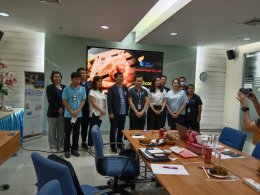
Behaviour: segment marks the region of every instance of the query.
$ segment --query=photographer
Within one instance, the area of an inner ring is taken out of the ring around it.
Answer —
[[[251,92],[246,95],[240,91],[239,90],[237,97],[236,97],[238,101],[240,101],[242,108],[241,108],[243,112],[243,119],[244,127],[246,131],[256,131],[260,129],[260,109],[260,105],[257,98],[254,93]],[[258,119],[254,121],[251,120],[249,112],[248,102],[247,98],[251,100],[253,103],[256,111],[259,117],[259,119]]]

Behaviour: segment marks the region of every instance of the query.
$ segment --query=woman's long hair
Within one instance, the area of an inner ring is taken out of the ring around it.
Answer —
[[[155,83],[158,78],[160,79],[160,77],[159,76],[155,76],[152,81],[151,85],[150,90],[151,93],[155,93],[156,89]],[[161,92],[163,92],[163,88],[160,84],[159,88]]]

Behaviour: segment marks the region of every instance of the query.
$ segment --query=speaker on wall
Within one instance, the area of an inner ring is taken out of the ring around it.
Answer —
[[[4,32],[0,31],[0,41],[1,41],[4,34]]]
[[[236,58],[235,51],[233,50],[228,50],[226,51],[227,53],[228,60],[231,60]]]

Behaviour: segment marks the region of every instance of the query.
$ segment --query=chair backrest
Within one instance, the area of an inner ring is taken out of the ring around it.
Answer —
[[[38,153],[34,152],[31,155],[33,163],[36,173],[38,182],[37,185],[39,191],[47,182],[48,182],[55,179],[59,181],[61,186],[62,192],[63,195],[77,195],[76,189],[75,189],[73,181],[68,168],[66,166],[48,159]]]
[[[260,140],[256,145],[252,153],[252,156],[258,159],[260,159]]]
[[[247,136],[247,134],[241,131],[228,127],[224,127],[221,133],[219,140],[221,142],[238,150],[242,151],[243,149],[244,144]]]
[[[91,132],[93,140],[95,151],[95,159],[97,159],[104,156],[103,149],[103,139],[101,135],[100,128],[99,129],[98,125],[94,125],[91,130]]]
[[[58,180],[52,180],[48,182],[38,191],[37,195],[62,195],[60,183]]]

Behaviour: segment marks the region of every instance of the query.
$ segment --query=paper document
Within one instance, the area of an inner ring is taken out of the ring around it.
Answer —
[[[145,138],[145,136],[140,134],[141,135],[135,134],[137,135],[133,135],[130,137],[135,138]]]
[[[151,164],[151,166],[153,174],[164,174],[181,175],[189,175],[189,174],[183,165],[167,164]]]
[[[222,160],[227,159],[241,158],[244,158],[244,156],[236,157],[232,157],[228,155],[221,154],[221,158]],[[212,151],[212,156],[216,156],[214,151],[213,153]],[[217,155],[218,155],[218,154],[217,153]]]

